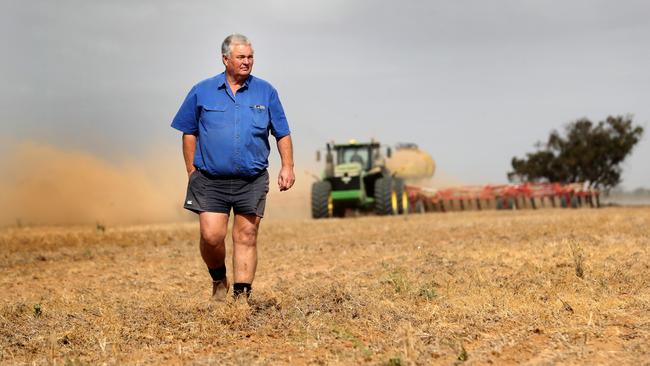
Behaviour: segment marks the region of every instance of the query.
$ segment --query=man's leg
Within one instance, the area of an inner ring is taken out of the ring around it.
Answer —
[[[227,279],[224,260],[226,252],[225,245],[225,239],[227,232],[228,214],[207,212],[201,212],[199,215],[200,229],[200,249],[201,255],[208,268],[213,279],[213,298],[216,300],[224,300],[229,287]]]
[[[255,275],[257,263],[257,248],[256,246],[258,230],[261,218],[253,214],[236,214],[233,229],[233,265],[235,289],[235,296],[239,295],[243,292],[249,293]]]

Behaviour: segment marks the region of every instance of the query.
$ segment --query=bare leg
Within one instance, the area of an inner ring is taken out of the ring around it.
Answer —
[[[258,230],[261,218],[253,214],[247,215],[235,215],[233,230],[233,259],[234,283],[246,283],[251,284],[254,279],[257,263],[257,248],[256,246]]]
[[[225,238],[227,233],[228,214],[203,212],[199,214],[200,230],[200,249],[201,255],[208,268],[219,268],[224,266],[225,255],[226,251],[225,246]],[[229,287],[227,277],[221,282],[213,282],[213,298],[220,300],[224,299]]]
[[[199,214],[200,228],[200,247],[201,255],[204,261],[209,268],[217,268],[223,266],[225,257],[225,239],[227,232],[228,215],[220,213],[203,212]]]

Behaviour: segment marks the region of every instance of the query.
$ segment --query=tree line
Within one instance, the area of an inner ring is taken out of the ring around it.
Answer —
[[[607,190],[619,184],[621,180],[623,160],[630,155],[635,145],[641,140],[644,131],[643,127],[634,124],[632,116],[608,116],[606,120],[595,123],[586,118],[579,119],[564,126],[564,133],[553,130],[545,143],[539,142],[535,145],[538,150],[527,154],[524,158],[513,157],[511,161],[512,170],[506,174],[511,182],[558,182],[562,183],[589,182],[590,186]]]

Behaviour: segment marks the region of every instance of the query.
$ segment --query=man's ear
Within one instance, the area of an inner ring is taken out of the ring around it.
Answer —
[[[226,55],[222,55],[222,62],[224,65],[225,66],[227,61],[227,57]]]

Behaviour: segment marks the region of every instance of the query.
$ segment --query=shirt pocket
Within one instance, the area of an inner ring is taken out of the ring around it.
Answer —
[[[270,118],[267,106],[263,105],[253,105],[249,107],[252,109],[253,118],[253,125],[258,128],[266,130],[269,126]]]
[[[202,106],[201,117],[201,121],[208,127],[213,127],[223,125],[226,123],[226,112],[227,108],[222,106]]]

